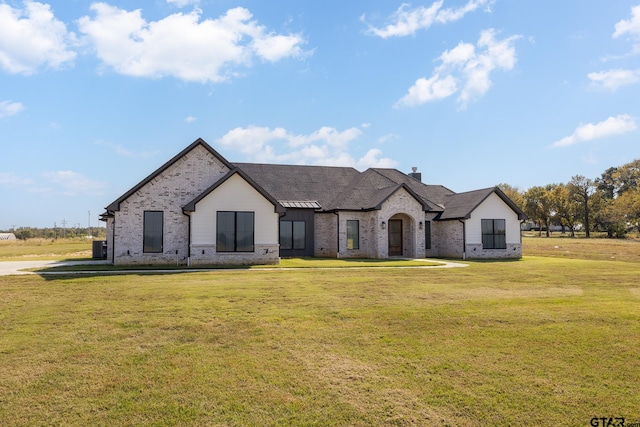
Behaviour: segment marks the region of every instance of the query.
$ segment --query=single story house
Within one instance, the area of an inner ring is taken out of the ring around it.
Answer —
[[[108,206],[101,218],[107,225],[107,257],[115,265],[140,264],[186,264],[190,265],[278,263],[281,257],[307,256],[349,258],[429,257],[474,258],[520,258],[522,254],[520,225],[527,216],[497,187],[461,193],[456,193],[440,185],[428,185],[421,182],[419,173],[405,174],[395,169],[371,168],[363,172],[349,167],[338,167],[237,163],[230,163],[202,139],[198,139]]]

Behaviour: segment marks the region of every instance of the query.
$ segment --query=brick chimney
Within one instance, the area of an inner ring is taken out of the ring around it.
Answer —
[[[412,172],[407,175],[421,182],[421,173],[416,171],[419,168],[415,167],[412,167]]]

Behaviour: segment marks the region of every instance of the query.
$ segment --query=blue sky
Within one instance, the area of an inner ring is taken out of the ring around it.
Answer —
[[[443,185],[457,192],[488,187],[504,182],[521,188],[567,181],[576,174],[595,179],[610,166],[619,166],[640,157],[640,1],[433,0],[404,3],[387,0],[311,1],[148,0],[95,2],[76,0],[27,1],[0,0],[0,229],[24,226],[87,225],[90,211],[92,226],[103,225],[96,219],[110,203],[200,136],[230,161],[354,166],[362,171],[368,167],[392,167],[408,173],[416,165],[427,183]]]

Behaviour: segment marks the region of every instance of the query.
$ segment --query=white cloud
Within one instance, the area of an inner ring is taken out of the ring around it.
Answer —
[[[0,118],[10,116],[17,114],[25,109],[24,105],[18,102],[6,101],[2,101],[0,104]]]
[[[24,1],[24,9],[15,9],[7,4],[0,4],[0,68],[12,74],[33,74],[41,68],[48,68],[57,69],[67,65],[72,65],[77,54],[71,49],[75,42],[75,35],[68,31],[64,23],[56,19],[48,4],[29,1]]]
[[[46,172],[41,175],[55,187],[46,191],[51,195],[76,196],[83,195],[89,195],[93,196],[103,194],[107,186],[105,183],[92,180],[82,174],[72,171],[67,170],[63,171]]]
[[[632,17],[628,20],[622,20],[615,24],[615,30],[612,36],[614,38],[619,38],[623,36],[627,36],[627,39],[631,40],[633,43],[630,51],[621,55],[607,55],[600,59],[604,62],[612,60],[620,60],[640,54],[640,4],[631,8]]]
[[[621,69],[611,69],[611,70],[600,72],[593,72],[588,74],[588,78],[591,80],[594,87],[615,91],[623,86],[634,84],[640,81],[640,69],[633,70]]]
[[[158,151],[135,151],[131,150],[120,144],[116,144],[108,141],[99,140],[95,142],[95,146],[96,145],[108,147],[110,149],[119,156],[128,158],[137,159],[142,159],[154,156],[158,154]]]
[[[368,168],[392,168],[397,166],[397,162],[390,159],[381,157],[382,155],[382,151],[378,149],[370,149],[363,157],[358,160],[355,167],[360,170],[364,170]]]
[[[0,186],[8,187],[9,188],[16,189],[24,188],[33,184],[33,180],[25,177],[22,177],[12,172],[0,172]]]
[[[37,179],[27,176],[21,176],[11,172],[0,172],[0,187],[5,187],[33,194],[38,194],[42,196],[91,196],[104,194],[107,187],[106,183],[92,180],[82,174],[72,171],[67,170],[65,171],[44,172]]]
[[[430,78],[419,78],[404,97],[397,101],[393,108],[414,107],[428,102],[446,98],[459,92],[457,100],[460,108],[465,109],[469,103],[484,95],[491,86],[490,73],[496,69],[511,70],[515,66],[516,58],[514,43],[521,36],[511,36],[501,40],[495,40],[496,32],[492,28],[481,32],[477,45],[460,42],[456,47],[441,54],[440,59],[441,63]]]
[[[250,161],[266,163],[279,163],[342,166],[348,166],[361,168],[372,167],[394,167],[397,163],[390,159],[381,157],[382,153],[378,150],[370,150],[361,158],[356,160],[349,153],[349,144],[358,138],[362,133],[361,129],[354,127],[342,131],[329,127],[323,127],[307,135],[301,134],[294,134],[283,128],[274,128],[250,126],[245,128],[239,127],[230,131],[216,142],[221,145],[238,150],[246,156]]]
[[[410,86],[408,93],[394,104],[394,108],[411,107],[421,105],[427,102],[433,101],[446,98],[454,94],[458,89],[456,80],[453,76],[449,75],[443,77],[439,75],[435,75],[428,79],[424,78],[419,78],[411,88]]]
[[[170,76],[186,81],[205,83],[223,81],[237,74],[236,68],[250,66],[253,59],[258,58],[272,62],[289,57],[299,57],[305,54],[301,46],[306,42],[300,34],[282,35],[267,31],[265,27],[258,24],[247,9],[239,7],[229,10],[217,19],[201,19],[201,10],[196,8],[190,13],[177,13],[156,21],[148,22],[143,19],[140,10],[128,11],[111,6],[105,3],[94,3],[91,7],[95,14],[93,18],[85,16],[78,21],[79,28],[104,64],[119,73],[132,76],[158,78]]]
[[[419,29],[428,29],[432,24],[437,23],[444,24],[459,20],[467,14],[476,10],[485,5],[489,8],[494,0],[469,0],[464,6],[454,9],[453,8],[443,9],[444,0],[437,0],[428,7],[421,6],[411,9],[408,3],[404,3],[391,15],[389,24],[382,28],[377,28],[370,25],[367,33],[373,35],[383,38],[407,36],[414,35]],[[361,19],[365,19],[364,15]]]
[[[615,24],[615,30],[613,36],[615,38],[625,35],[628,35],[634,38],[640,38],[640,5],[632,7],[632,15],[631,19],[627,20],[622,20]]]
[[[197,121],[197,118],[193,116],[189,116],[185,118],[185,122],[189,123],[193,123],[193,122]]]
[[[167,0],[167,3],[171,4],[178,7],[184,7],[192,4],[196,5],[200,3],[200,0]]]
[[[552,147],[559,147],[573,145],[581,142],[604,138],[619,135],[633,131],[637,129],[637,124],[634,118],[628,115],[624,114],[613,117],[610,117],[603,121],[595,124],[589,123],[578,126],[572,135],[561,139],[552,144]]]

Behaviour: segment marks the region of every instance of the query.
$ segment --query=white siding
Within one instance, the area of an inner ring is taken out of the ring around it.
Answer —
[[[481,219],[506,219],[506,244],[520,244],[520,224],[517,214],[497,195],[493,192],[485,201],[472,212],[471,218],[466,221],[466,236],[467,244],[482,244]]]
[[[255,212],[255,245],[266,245],[278,244],[278,215],[274,209],[274,205],[264,197],[237,173],[228,179],[199,202],[196,206],[196,211],[191,214],[192,221],[191,226],[191,241],[192,245],[216,245],[216,211],[248,211]]]

